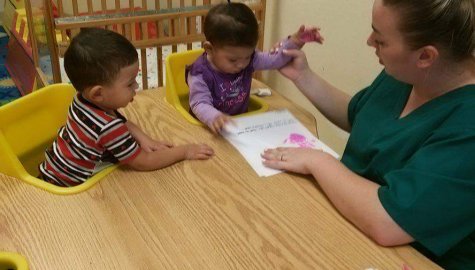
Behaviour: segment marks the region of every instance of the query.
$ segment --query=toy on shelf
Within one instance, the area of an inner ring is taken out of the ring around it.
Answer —
[[[44,0],[28,0],[25,5],[24,0],[6,0],[5,5],[5,10],[3,18],[4,25],[10,36],[7,56],[5,62],[5,66],[20,92],[23,95],[30,93],[39,87],[49,84],[53,82],[53,74],[51,66],[51,59],[47,35],[49,34],[46,30],[46,23],[48,20],[45,11]],[[51,3],[54,12],[55,4]]]
[[[29,56],[31,58],[32,58],[32,54],[31,41],[28,26],[26,15],[26,10],[23,8],[19,9],[16,9],[14,14],[12,23],[11,32]]]
[[[3,14],[2,23],[3,21],[3,26],[9,35],[10,35],[12,25],[13,18],[16,8],[9,0],[6,0],[5,3]]]
[[[23,1],[11,0],[7,0],[5,7],[4,22],[5,28],[9,31],[10,37],[8,44],[8,52],[5,61],[5,66],[9,73],[12,79],[22,95],[28,94],[33,90],[35,82],[35,76],[36,72],[33,60],[31,41],[28,25],[26,12]]]
[[[15,83],[22,95],[25,95],[31,92],[35,83],[35,69],[34,64],[31,58],[31,49],[29,55],[28,53],[17,39],[13,37],[14,38],[10,38],[8,45],[8,51],[5,63],[5,66],[10,74],[11,78]]]

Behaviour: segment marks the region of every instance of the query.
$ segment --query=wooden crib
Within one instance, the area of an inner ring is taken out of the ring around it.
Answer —
[[[61,82],[65,80],[61,77],[60,61],[72,38],[79,32],[81,27],[103,27],[117,32],[128,38],[139,51],[141,80],[142,89],[164,86],[164,76],[163,59],[168,53],[199,48],[205,40],[204,35],[201,31],[203,20],[211,6],[222,1],[204,0],[88,0],[44,0],[47,17],[46,22],[50,43],[52,73],[54,82]],[[266,0],[248,0],[243,2],[248,4],[255,13],[259,23],[260,31],[260,39],[257,47],[262,50]],[[150,78],[156,81],[155,85],[150,85]],[[151,78],[150,69],[156,70]],[[152,54],[148,53],[152,48],[156,53]]]

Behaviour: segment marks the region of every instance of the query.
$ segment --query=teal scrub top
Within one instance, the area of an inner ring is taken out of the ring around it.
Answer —
[[[429,258],[446,269],[475,269],[475,85],[468,85],[442,95],[424,104],[403,118],[399,117],[408,99],[412,86],[399,81],[390,76],[383,71],[372,84],[355,95],[350,102],[348,110],[349,121],[352,127],[350,136],[341,161],[354,172],[381,185],[378,191],[379,199],[385,209],[398,225],[415,239],[413,246]]]

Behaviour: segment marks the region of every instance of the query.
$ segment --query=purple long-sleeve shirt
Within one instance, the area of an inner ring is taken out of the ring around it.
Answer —
[[[293,58],[283,54],[282,49],[295,49],[300,48],[288,38],[284,40],[282,45],[278,52],[273,54],[266,52],[255,51],[249,65],[240,72],[236,74],[226,74],[215,70],[208,61],[206,53],[203,53],[191,66],[187,67],[186,79],[190,89],[189,103],[192,113],[202,122],[209,126],[211,125],[215,118],[222,114],[235,115],[247,112],[248,108],[253,71],[259,70],[279,69],[289,62]]]

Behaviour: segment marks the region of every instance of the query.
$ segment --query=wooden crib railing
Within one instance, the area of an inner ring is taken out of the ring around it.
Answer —
[[[150,65],[144,63],[156,63],[157,86],[163,86],[164,81],[163,63],[164,53],[168,53],[200,47],[205,38],[201,30],[204,18],[212,5],[221,1],[203,0],[160,0],[95,0],[59,0],[51,1],[45,0],[47,8],[50,12],[49,32],[53,44],[50,48],[52,61],[53,78],[55,82],[61,82],[60,59],[69,45],[69,41],[78,33],[82,27],[103,27],[117,32],[128,38],[140,52],[139,53],[143,89],[148,89],[150,86],[148,78]],[[255,13],[259,23],[260,31],[260,39],[257,47],[262,50],[266,0],[261,0],[242,1],[248,5]],[[151,60],[146,51],[152,47],[156,52]]]

